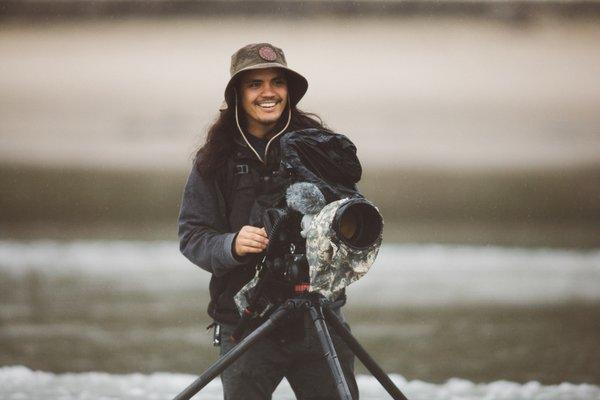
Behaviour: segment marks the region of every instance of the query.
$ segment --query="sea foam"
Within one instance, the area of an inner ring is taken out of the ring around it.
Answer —
[[[192,375],[167,373],[115,375],[100,372],[56,374],[31,370],[22,366],[0,367],[0,398],[8,400],[31,400],[35,399],[54,400],[85,400],[89,399],[104,400],[136,400],[140,399],[163,400],[171,399],[193,381],[196,377]],[[543,385],[537,382],[519,383],[500,381],[489,383],[474,383],[466,380],[454,378],[442,384],[434,384],[416,380],[408,381],[399,375],[390,375],[391,379],[410,400],[473,400],[477,399],[496,400],[598,400],[600,396],[600,387],[587,384],[575,384]],[[391,398],[373,376],[359,375],[357,379],[362,400],[381,400]],[[222,400],[222,387],[219,379],[215,379],[201,391],[198,397],[207,400]],[[295,399],[289,384],[284,380],[275,392],[274,399],[287,400]]]

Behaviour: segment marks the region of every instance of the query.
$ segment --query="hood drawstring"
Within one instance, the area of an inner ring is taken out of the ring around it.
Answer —
[[[235,99],[235,118],[237,127],[241,135],[245,142],[263,164],[267,163],[263,159],[249,142],[239,123],[238,110],[238,103],[237,90],[234,89]],[[269,140],[266,146],[264,155],[266,160],[266,156],[268,153],[269,147],[273,140],[283,133],[288,127],[291,121],[291,110],[290,97],[288,94],[287,104],[288,102],[288,118],[287,122],[283,128]]]

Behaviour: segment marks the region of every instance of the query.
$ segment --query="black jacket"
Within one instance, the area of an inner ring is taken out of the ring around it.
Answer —
[[[240,138],[225,163],[225,168],[219,171],[211,182],[201,177],[194,166],[190,174],[184,191],[179,218],[179,230],[180,250],[190,261],[211,273],[209,315],[221,323],[236,323],[239,319],[239,314],[232,297],[254,276],[257,256],[249,256],[239,259],[234,256],[232,248],[236,233],[245,225],[262,226],[262,217],[264,209],[285,204],[284,190],[293,179],[317,184],[329,202],[348,195],[359,195],[356,186],[361,174],[361,167],[356,155],[356,149],[350,140],[344,136],[315,129],[307,129],[286,134],[275,138],[268,147],[265,163],[261,162],[250,148]],[[280,168],[281,151],[280,142],[284,143],[284,166]],[[294,171],[294,178],[288,175],[290,168]]]
[[[239,259],[234,256],[232,248],[236,233],[245,225],[258,226],[257,221],[251,220],[252,209],[257,196],[266,191],[272,191],[271,183],[273,174],[279,168],[279,144],[274,142],[270,148],[266,165],[259,161],[246,144],[239,141],[226,162],[225,168],[217,173],[214,180],[208,181],[201,177],[194,166],[191,171],[184,190],[179,218],[179,230],[180,250],[191,262],[211,273],[210,290],[211,301],[208,307],[208,314],[219,323],[237,323],[239,315],[232,297],[251,279],[255,272],[256,257],[250,256]]]

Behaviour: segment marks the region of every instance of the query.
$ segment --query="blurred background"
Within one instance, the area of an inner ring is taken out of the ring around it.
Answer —
[[[220,105],[233,51],[248,43],[266,41],[284,49],[289,65],[309,79],[309,90],[299,107],[319,114],[330,128],[351,138],[365,169],[360,190],[380,207],[385,220],[384,248],[371,272],[351,289],[346,315],[358,338],[388,372],[429,382],[443,382],[454,376],[476,382],[503,380],[600,384],[600,123],[600,1],[539,0],[339,1],[1,0],[0,9],[0,366],[22,365],[55,373],[93,371],[116,373],[161,371],[199,373],[217,357],[205,330],[208,275],[178,254],[176,223],[181,193],[192,159]]]

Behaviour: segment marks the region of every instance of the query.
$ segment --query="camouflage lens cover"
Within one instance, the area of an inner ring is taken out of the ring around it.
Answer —
[[[375,260],[382,242],[382,232],[370,246],[358,249],[348,245],[339,238],[333,227],[333,221],[339,207],[352,199],[346,198],[328,204],[313,218],[307,231],[306,242],[306,255],[309,266],[310,286],[310,291],[319,293],[331,301],[335,300],[344,288],[362,277],[368,272]],[[233,298],[241,315],[247,307],[260,278],[258,274],[247,283]],[[377,208],[365,199],[361,200],[372,206],[378,212]],[[258,314],[264,313],[264,310],[254,310]]]
[[[312,221],[307,234],[306,253],[309,266],[311,292],[318,292],[330,300],[334,300],[346,286],[359,279],[366,274],[376,259],[382,240],[381,232],[374,244],[362,249],[352,248],[339,239],[333,228],[333,220],[339,207],[350,199],[346,198],[327,204]]]

